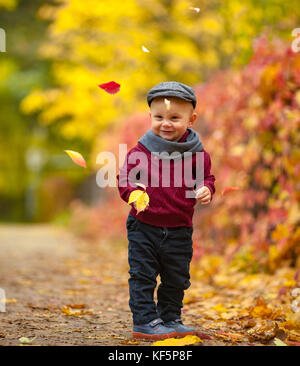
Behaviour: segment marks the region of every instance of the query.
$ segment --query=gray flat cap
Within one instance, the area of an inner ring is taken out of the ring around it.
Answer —
[[[196,101],[196,96],[194,90],[190,87],[182,83],[174,81],[170,81],[166,82],[162,82],[150,89],[147,96],[147,100],[149,107],[150,107],[152,100],[157,97],[166,97],[171,96],[180,98],[192,103],[194,108],[195,108],[197,100]]]

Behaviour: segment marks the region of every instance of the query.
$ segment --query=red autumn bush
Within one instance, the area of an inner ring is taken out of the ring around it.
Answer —
[[[236,259],[240,254],[254,269],[263,268],[273,271],[281,262],[299,266],[300,222],[299,199],[299,180],[300,164],[299,153],[300,93],[300,55],[292,52],[290,47],[279,40],[268,41],[264,36],[254,42],[254,54],[248,65],[239,71],[230,70],[218,73],[207,83],[197,89],[199,119],[197,126],[204,141],[204,146],[212,155],[212,171],[216,178],[216,196],[212,205],[208,208],[197,210],[195,217],[195,239],[198,244],[212,252],[226,253],[228,260]],[[221,191],[227,186],[237,186],[241,189],[222,196]]]

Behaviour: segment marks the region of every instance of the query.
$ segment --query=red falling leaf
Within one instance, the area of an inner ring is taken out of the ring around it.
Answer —
[[[101,84],[99,85],[98,86],[110,94],[114,94],[118,92],[120,89],[120,84],[117,83],[113,81],[109,81],[111,82]]]
[[[221,194],[221,195],[225,195],[233,191],[236,191],[241,189],[238,187],[233,187],[229,186],[224,189],[223,190]]]

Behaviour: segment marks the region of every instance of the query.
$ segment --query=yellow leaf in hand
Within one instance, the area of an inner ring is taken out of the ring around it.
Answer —
[[[128,204],[134,203],[134,206],[137,211],[137,214],[142,211],[143,211],[148,207],[149,203],[149,197],[147,193],[140,190],[134,190],[136,191],[132,191],[129,197]]]
[[[202,341],[198,336],[192,335],[188,335],[183,338],[177,339],[173,338],[169,338],[162,341],[158,341],[153,343],[152,346],[183,346],[201,342],[202,343],[203,343],[203,339]]]
[[[143,194],[139,196],[139,197],[136,201],[136,205],[137,213],[138,213],[145,210],[148,207],[149,203],[149,197],[147,193],[145,191]]]
[[[136,190],[132,191],[129,197],[128,205],[129,204],[130,204],[136,201],[143,193],[143,191],[139,190]]]
[[[80,153],[70,150],[64,150],[71,158],[75,164],[76,164],[85,168],[86,168],[86,163],[84,159]]]

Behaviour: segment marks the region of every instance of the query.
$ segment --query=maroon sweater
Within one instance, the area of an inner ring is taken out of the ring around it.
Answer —
[[[131,154],[135,152],[142,152],[146,154],[148,162],[147,167],[145,164],[145,169],[148,169],[148,181],[142,182],[147,186],[146,191],[149,196],[149,205],[147,209],[137,214],[136,209],[132,206],[130,214],[144,223],[164,227],[175,227],[180,226],[193,227],[192,219],[194,212],[194,207],[197,202],[196,198],[186,198],[186,191],[196,189],[202,186],[203,184],[209,188],[212,198],[215,191],[214,185],[215,179],[214,175],[210,174],[211,164],[211,160],[209,155],[203,148],[204,156],[204,180],[201,185],[197,184],[193,187],[187,187],[184,181],[182,187],[178,187],[174,186],[174,161],[170,160],[170,187],[163,187],[161,183],[162,169],[161,159],[159,159],[159,186],[155,187],[151,186],[151,152],[145,146],[138,142],[136,146],[129,151],[126,156],[126,163],[120,168],[120,172],[117,176],[118,182],[118,189],[121,197],[127,204],[131,192],[137,189],[141,189],[132,182],[126,183],[126,179],[128,179],[128,175],[132,168],[139,165],[139,169],[143,169],[142,165],[140,161],[134,164],[128,163],[128,159]],[[195,180],[196,154],[192,153],[193,178]],[[178,142],[186,141],[186,138],[189,132],[187,130]]]

